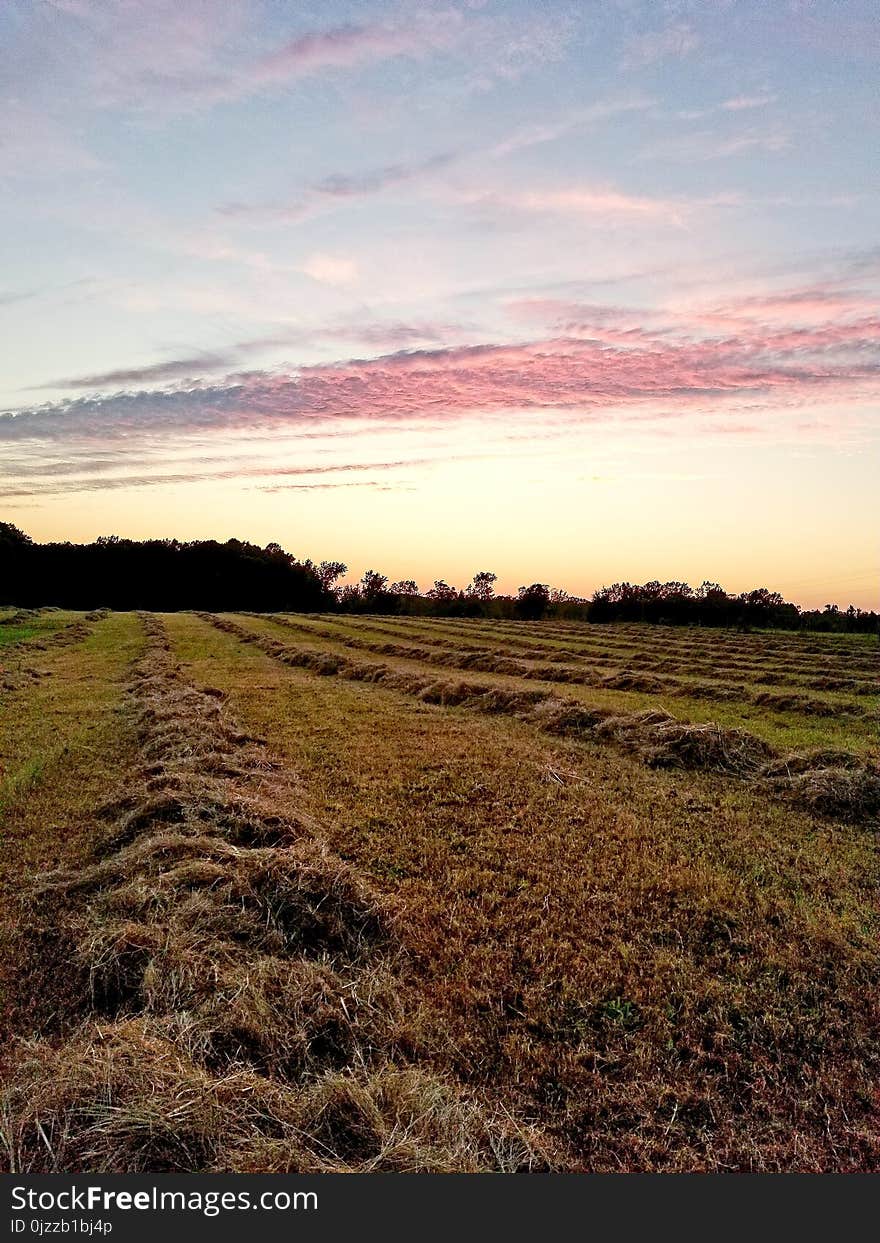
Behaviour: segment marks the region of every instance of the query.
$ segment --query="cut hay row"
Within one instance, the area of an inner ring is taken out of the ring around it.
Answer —
[[[536,634],[500,632],[494,622],[483,623],[487,629],[474,630],[475,623],[428,622],[405,618],[391,622],[386,618],[346,618],[346,624],[357,630],[376,631],[426,644],[472,651],[501,650],[525,659],[554,657],[574,662],[593,662],[606,665],[624,660],[659,673],[705,674],[714,678],[742,675],[750,682],[769,685],[788,685],[817,690],[841,690],[858,695],[877,695],[876,665],[863,661],[864,667],[848,664],[840,670],[814,662],[778,661],[773,663],[725,656],[723,652],[694,648],[672,653],[651,634],[642,634],[640,642],[615,642],[583,634],[565,639],[549,630]]]
[[[866,635],[784,630],[743,630],[731,627],[693,626],[673,626],[660,624],[652,627],[676,642],[689,643],[701,641],[715,645],[719,642],[742,649],[788,653],[794,646],[798,651],[808,654],[820,654],[827,651],[843,654],[857,654],[864,650]],[[638,636],[646,623],[638,621],[602,623],[595,628],[602,631],[627,636]],[[587,628],[581,621],[560,621],[552,623],[564,631],[579,632]]]
[[[833,636],[827,645],[820,647],[808,645],[798,635],[789,635],[771,645],[754,642],[752,636],[730,635],[721,630],[640,625],[626,626],[577,623],[564,624],[550,620],[531,622],[477,618],[456,618],[452,624],[449,619],[402,617],[399,621],[430,629],[441,629],[454,624],[459,633],[477,636],[491,634],[497,639],[517,638],[526,641],[544,641],[549,639],[557,643],[598,645],[606,649],[645,650],[646,643],[654,650],[691,659],[699,656],[767,663],[782,661],[815,670],[818,662],[837,662],[845,671],[861,665],[869,675],[876,670],[874,642],[866,638],[857,642],[847,642],[847,636]]]
[[[44,610],[37,608],[17,608],[7,613],[3,613],[0,617],[0,625],[5,626],[20,626],[36,620],[43,615]]]
[[[96,611],[82,615],[82,619],[71,622],[48,634],[31,636],[22,640],[13,646],[19,652],[44,651],[77,644],[92,634],[92,624],[102,619],[109,614],[105,611]]]
[[[612,640],[587,631],[566,638],[549,629],[536,633],[498,629],[506,623],[472,621],[466,624],[403,618],[389,624],[387,619],[345,618],[352,629],[366,629],[441,647],[453,645],[465,651],[501,651],[528,659],[553,657],[573,662],[591,661],[605,666],[622,660],[657,673],[703,674],[716,680],[741,675],[748,682],[766,685],[789,685],[803,690],[842,691],[859,696],[878,695],[877,662],[777,660],[771,662],[725,654],[723,649],[706,648],[703,644],[672,649],[655,633],[643,633],[636,642]]]
[[[10,611],[0,611],[0,626],[18,626],[25,625],[61,611],[57,606],[47,605],[39,607],[24,607],[18,608],[7,606]],[[105,609],[100,611],[105,614],[110,611]]]
[[[34,652],[47,652],[81,643],[93,633],[95,623],[108,615],[108,609],[85,614],[82,619],[71,622],[49,635],[33,636],[7,647],[5,651],[16,658],[13,662],[0,664],[0,694],[16,691],[29,684],[40,681],[47,674],[22,663],[19,658]],[[38,610],[29,612],[42,612]]]
[[[792,693],[782,694],[750,690],[745,684],[731,685],[709,682],[689,682],[673,677],[660,677],[638,670],[620,668],[615,670],[536,662],[532,652],[530,661],[515,658],[501,649],[473,651],[451,647],[419,646],[352,635],[331,626],[322,626],[275,614],[272,621],[294,631],[334,641],[350,648],[411,661],[467,671],[485,672],[552,683],[580,685],[598,689],[713,701],[748,703],[773,711],[823,717],[864,717],[867,711],[861,705],[827,700]]]
[[[682,722],[660,709],[623,715],[535,690],[508,689],[484,683],[446,682],[393,668],[388,664],[355,662],[343,655],[287,645],[267,635],[253,632],[227,616],[199,614],[205,621],[266,653],[279,662],[320,674],[382,686],[432,704],[511,716],[552,734],[570,736],[584,741],[613,742],[649,766],[709,772],[761,782],[765,789],[811,811],[849,822],[875,826],[880,816],[880,769],[848,753],[827,751],[808,755],[781,756],[765,741],[743,730]]]
[[[84,868],[45,875],[28,894],[21,943],[22,987],[19,1029],[31,1031],[9,1055],[0,1110],[0,1135],[10,1170],[17,1172],[361,1171],[467,1171],[548,1168],[547,1146],[508,1118],[492,1118],[451,1083],[417,1066],[420,1016],[404,1014],[398,973],[405,958],[390,910],[350,867],[327,851],[309,818],[296,814],[296,784],[259,741],[239,731],[215,694],[187,684],[172,656],[163,624],[148,616],[146,653],[136,665],[130,690],[143,764],[115,798],[97,810],[94,855]]]
[[[674,625],[649,623],[651,629],[666,637],[668,642],[724,644],[743,649],[789,652],[793,646],[805,653],[820,653],[827,650],[857,653],[863,649],[865,637],[861,635],[785,630],[743,630],[731,627],[715,627],[707,625]],[[550,620],[549,624],[563,633],[581,633],[589,629],[623,637],[638,637],[647,623],[639,621],[588,623],[576,620]],[[526,625],[541,627],[548,625],[547,618],[537,622],[507,622],[500,618],[503,624]]]

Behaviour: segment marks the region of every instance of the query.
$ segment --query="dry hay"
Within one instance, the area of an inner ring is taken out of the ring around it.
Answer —
[[[806,715],[828,717],[851,716],[862,716],[866,713],[862,706],[853,704],[841,704],[795,694],[775,694],[764,692],[755,695],[752,700],[756,705],[780,712],[795,712]]]
[[[42,672],[29,667],[12,668],[0,666],[0,693],[13,692],[28,684],[33,684],[39,681],[46,675]]]
[[[653,694],[662,692],[668,688],[669,684],[658,678],[650,675],[622,671],[602,678],[598,685],[604,689],[636,692]]]
[[[0,1108],[0,1137],[16,1172],[158,1172],[213,1170],[500,1170],[547,1164],[540,1142],[504,1119],[493,1120],[457,1088],[411,1066],[422,1045],[422,1016],[403,1013],[399,975],[404,959],[393,914],[356,872],[311,835],[309,818],[278,812],[297,792],[260,743],[238,730],[221,709],[216,693],[199,691],[181,678],[161,623],[147,616],[148,649],[133,673],[132,705],[146,764],[138,781],[97,810],[94,860],[82,869],[45,875],[26,895],[21,937],[22,984],[33,996],[18,1008],[43,1038],[22,1042],[13,1050]],[[57,961],[66,961],[63,981],[57,978]]]
[[[18,657],[34,652],[45,652],[55,648],[70,646],[81,642],[93,633],[93,627],[84,621],[75,621],[48,635],[39,635],[19,640],[4,650]],[[23,664],[16,659],[15,663],[0,665],[0,694],[15,692],[28,685],[32,685],[48,675],[46,671],[38,670]],[[48,609],[17,610],[11,617],[0,619],[0,624],[12,624],[13,619],[17,619],[16,624],[30,620],[52,610]]]
[[[852,678],[828,677],[821,677],[811,680],[806,684],[809,689],[823,691],[831,691],[844,692],[859,697],[880,695],[880,684],[876,681],[862,681]]]
[[[57,1049],[32,1042],[18,1049],[17,1075],[7,1095],[4,1137],[10,1167],[18,1172],[162,1173],[181,1172],[472,1172],[550,1168],[550,1158],[539,1137],[502,1116],[493,1120],[442,1079],[410,1067],[386,1067],[370,1073],[328,1072],[297,1087],[238,1065],[216,1075],[186,1055],[176,1038],[144,1018],[95,1026]]]
[[[84,621],[77,621],[67,625],[47,636],[34,637],[23,642],[20,646],[30,651],[46,651],[54,648],[71,646],[79,643],[90,636],[93,632],[92,626]]]
[[[262,1141],[235,1154],[233,1168],[238,1172],[380,1172],[417,1173],[545,1172],[553,1170],[553,1157],[541,1135],[499,1112],[487,1126],[485,1113],[441,1079],[417,1069],[387,1067],[363,1079],[340,1073],[319,1079],[302,1098],[297,1137]]]
[[[857,757],[849,755],[846,780],[825,778],[822,757],[802,756],[802,770],[796,775],[768,775],[781,758],[766,741],[744,730],[684,722],[659,709],[617,715],[539,691],[519,691],[479,683],[447,682],[397,670],[385,664],[361,664],[336,655],[330,658],[337,677],[375,683],[437,705],[460,707],[483,713],[511,715],[548,732],[574,736],[582,740],[613,741],[649,766],[710,772],[747,780],[762,780],[766,788],[808,810],[858,823],[871,820],[874,769]],[[202,613],[203,619],[287,664],[306,668],[323,667],[326,655],[312,650],[279,645],[277,641],[247,629],[231,619]]]
[[[768,743],[745,731],[721,727],[714,724],[693,724],[681,722],[663,712],[650,711],[625,717],[611,717],[597,726],[596,732],[602,736],[611,736],[636,753],[650,767],[672,767],[713,772],[738,776],[755,775],[774,754]]]
[[[848,762],[814,767],[804,767],[785,775],[767,776],[765,780],[768,788],[814,813],[828,816],[841,821],[876,829],[880,820],[880,770],[870,765],[854,765]]]
[[[607,711],[593,708],[562,698],[546,697],[535,704],[528,719],[539,728],[548,733],[571,736],[585,736],[590,734],[610,715]]]
[[[794,753],[779,757],[767,765],[762,772],[763,777],[789,777],[795,775],[801,775],[813,769],[837,768],[851,770],[861,769],[864,765],[860,757],[846,751],[828,748],[815,751],[808,754]]]
[[[658,677],[656,672],[662,669],[669,673],[693,674],[700,664],[657,658],[647,653],[634,653],[628,657],[630,666],[652,663],[654,674],[623,667],[603,674],[602,670],[547,662],[547,657],[585,659],[574,652],[531,648],[519,653],[519,660],[503,649],[475,648],[439,638],[421,639],[428,647],[356,637],[326,626],[299,623],[281,615],[272,615],[272,622],[311,637],[328,639],[346,647],[414,662],[563,684],[577,684],[607,690],[724,702],[747,701],[769,710],[815,716],[864,716],[864,709],[856,704],[831,703],[796,693],[781,695],[750,691],[745,685],[718,682],[693,682],[676,677]],[[263,649],[289,663],[295,663],[325,675],[355,676],[352,663],[341,655],[313,652],[290,656],[296,649],[287,648],[271,637]],[[731,662],[722,669],[709,664],[706,668],[717,675],[734,670],[751,671],[750,662]],[[785,685],[791,680],[781,674],[754,679],[765,684]],[[237,625],[224,619],[223,628]],[[211,615],[200,614],[209,621]]]
[[[7,626],[20,626],[37,619],[41,616],[42,610],[35,608],[19,608],[6,615],[0,616],[0,625]]]

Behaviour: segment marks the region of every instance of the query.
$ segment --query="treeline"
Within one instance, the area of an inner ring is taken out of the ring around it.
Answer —
[[[823,610],[805,610],[763,587],[735,595],[726,592],[719,584],[705,581],[696,590],[686,583],[652,581],[642,585],[616,583],[595,592],[589,604],[589,620],[596,623],[624,621],[748,629],[755,628],[797,629],[846,633],[877,633],[880,617],[876,612],[860,610],[851,604],[845,611],[834,604],[827,604]]]
[[[480,571],[463,591],[440,580],[422,595],[413,580],[390,583],[386,577],[370,569],[357,584],[342,588],[338,608],[347,612],[461,616],[536,620],[544,617],[604,623],[620,621],[746,629],[775,628],[876,634],[880,617],[876,612],[863,611],[851,605],[845,611],[830,603],[822,610],[805,610],[763,587],[735,595],[727,593],[720,585],[706,581],[695,589],[683,582],[618,583],[597,590],[589,600],[539,583],[520,587],[516,596],[494,594],[495,574]]]
[[[298,560],[273,543],[264,548],[234,539],[226,542],[161,540],[135,541],[108,536],[89,544],[57,543],[38,544],[9,524],[0,524],[0,603],[29,607],[51,605],[74,609],[106,607],[116,610],[148,609],[167,612],[185,609],[276,611],[320,611],[335,606],[335,595],[322,584],[320,568]]]
[[[481,570],[463,590],[438,579],[424,592],[413,579],[392,582],[378,571],[368,570],[357,584],[338,585],[348,571],[344,562],[300,560],[273,542],[264,548],[242,541],[127,540],[112,535],[89,544],[57,543],[38,544],[12,524],[0,522],[0,604],[28,607],[52,606],[80,609],[103,607],[114,609],[329,612],[423,616],[450,616],[532,620],[548,618],[606,623],[619,621],[740,628],[779,628],[876,634],[880,616],[851,606],[844,611],[829,603],[824,610],[805,611],[763,587],[734,596],[715,583],[705,582],[695,589],[682,582],[617,583],[597,590],[589,601],[539,582],[520,587],[515,596],[495,593],[496,574]]]

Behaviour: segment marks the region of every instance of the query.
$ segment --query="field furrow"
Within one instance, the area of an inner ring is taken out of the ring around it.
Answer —
[[[547,654],[528,649],[528,658],[519,658],[502,648],[466,649],[438,645],[436,640],[428,647],[369,637],[369,632],[352,633],[344,622],[335,625],[275,615],[272,619],[300,634],[312,635],[376,654],[458,669],[494,673],[548,682],[654,695],[659,699],[674,698],[750,703],[770,712],[780,711],[809,716],[836,717],[865,717],[869,712],[862,704],[841,696],[808,696],[791,689],[786,693],[774,693],[724,681],[704,682],[667,676],[657,676],[634,668],[547,663],[539,658]]]
[[[546,732],[614,743],[650,766],[702,770],[760,782],[765,791],[801,804],[813,811],[859,822],[874,822],[880,814],[880,771],[847,752],[822,751],[815,754],[778,754],[766,741],[743,730],[681,722],[658,708],[623,714],[578,700],[566,700],[544,690],[482,682],[443,682],[414,668],[383,663],[354,661],[346,656],[311,647],[288,645],[270,634],[249,628],[230,617],[204,614],[203,619],[246,642],[255,644],[279,661],[324,675],[381,685],[426,702],[483,713],[513,716]]]
[[[820,820],[767,800],[763,789],[705,772],[648,769],[602,741],[547,735],[514,716],[447,711],[396,689],[394,684],[315,675],[315,666],[282,663],[262,647],[182,616],[169,623],[176,649],[196,683],[223,688],[238,719],[269,741],[299,773],[308,809],[323,821],[331,844],[392,897],[411,956],[408,986],[428,998],[451,1035],[447,1052],[458,1077],[497,1093],[561,1138],[587,1169],[677,1169],[865,1168],[874,1158],[876,1132],[867,1097],[848,1114],[855,1094],[850,1072],[869,1085],[878,1053],[867,982],[877,976],[876,851],[866,827]]]
[[[867,687],[862,693],[877,693],[878,665],[875,641],[861,642],[850,657],[805,651],[798,659],[781,659],[770,654],[755,653],[715,633],[683,643],[660,628],[645,628],[636,636],[629,638],[617,627],[582,626],[577,631],[561,631],[552,623],[541,623],[538,629],[527,624],[492,621],[399,618],[395,619],[345,618],[352,627],[379,625],[385,631],[426,642],[455,643],[476,650],[495,644],[509,650],[534,651],[545,656],[550,652],[567,659],[624,660],[660,671],[687,671],[692,673],[747,674],[772,678],[833,679],[849,684],[864,682]]]
[[[651,654],[654,636],[638,629],[607,645],[597,629],[256,614],[106,615],[63,615],[27,659],[43,676],[8,691],[0,704],[0,825],[4,829],[2,958],[4,1048],[0,1140],[8,1168],[22,1172],[617,1170],[862,1170],[880,1168],[880,1134],[872,1094],[880,1067],[874,1000],[880,976],[877,849],[880,790],[867,717],[814,717],[758,703],[753,682],[711,680],[736,698],[702,701],[683,693],[704,675],[668,673],[624,691],[622,679],[648,677],[634,656]],[[669,716],[667,696],[689,719]]]
[[[9,1055],[1,1112],[3,1144],[15,1172],[261,1170],[511,1170],[549,1167],[551,1151],[538,1134],[506,1115],[495,1118],[446,1080],[418,1067],[421,1016],[404,1014],[398,977],[406,958],[391,909],[314,834],[314,820],[296,814],[297,783],[256,738],[239,730],[212,690],[197,690],[181,676],[161,621],[145,617],[147,647],[129,686],[141,761],[114,797],[93,809],[94,839],[85,865],[44,875],[31,886],[18,949],[31,968],[27,984],[42,983],[35,1023],[45,1039],[18,1040]],[[70,968],[59,982],[55,965],[62,956]]]

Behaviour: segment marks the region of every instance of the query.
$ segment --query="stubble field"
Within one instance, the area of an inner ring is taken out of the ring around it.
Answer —
[[[0,1120],[3,1160],[13,1171],[344,1170],[875,1170],[880,1168],[877,686],[875,638],[469,620],[234,615],[28,614],[0,616],[0,865],[3,1091]]]

